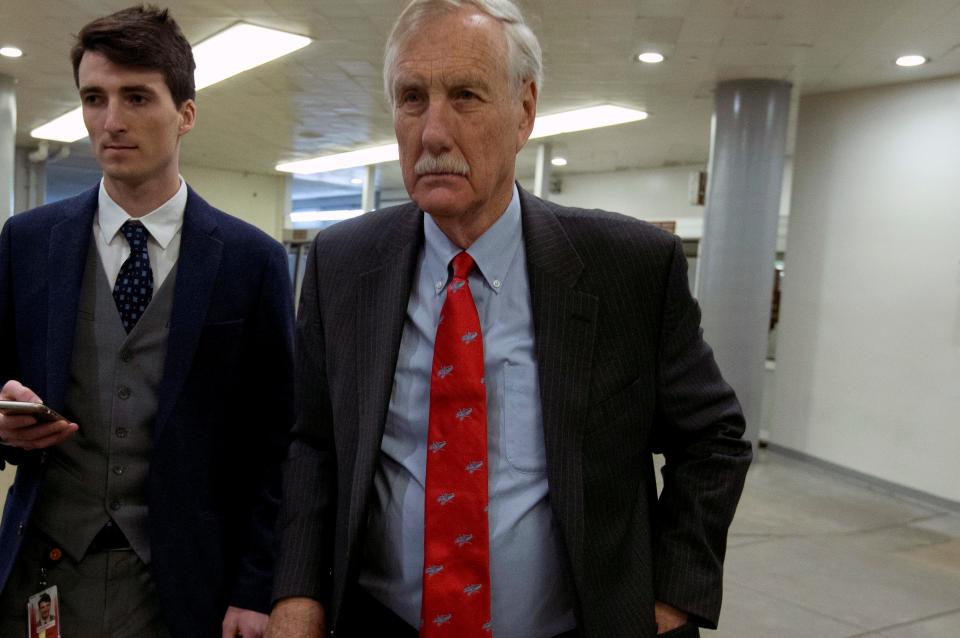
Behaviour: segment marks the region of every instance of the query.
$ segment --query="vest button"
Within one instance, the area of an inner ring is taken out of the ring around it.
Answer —
[[[121,509],[122,505],[119,500],[115,500],[111,502],[109,506],[112,511],[117,511]]]
[[[117,465],[112,468],[113,473],[118,476],[123,475],[125,469],[122,465]]]
[[[131,391],[129,387],[125,386],[120,386],[118,390],[118,397],[123,400],[128,399],[131,395]]]
[[[128,434],[128,429],[124,427],[118,427],[115,431],[116,436],[119,438],[126,438]]]

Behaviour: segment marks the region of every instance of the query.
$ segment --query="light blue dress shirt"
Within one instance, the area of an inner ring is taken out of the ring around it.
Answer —
[[[549,638],[574,628],[573,597],[561,552],[560,533],[550,508],[529,284],[522,233],[519,193],[514,185],[513,199],[501,218],[467,249],[477,266],[469,277],[469,285],[478,309],[483,339],[488,421],[489,512],[493,635],[497,638]],[[414,627],[419,627],[423,562],[423,529],[430,380],[436,327],[451,275],[448,265],[460,249],[445,236],[429,215],[424,215],[425,245],[420,254],[408,306],[374,486],[360,586]]]

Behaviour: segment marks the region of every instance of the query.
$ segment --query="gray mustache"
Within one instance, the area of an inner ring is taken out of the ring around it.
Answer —
[[[435,173],[443,173],[465,175],[469,174],[469,166],[463,158],[449,153],[445,153],[441,155],[434,155],[427,152],[417,161],[414,168],[416,175],[421,175]]]

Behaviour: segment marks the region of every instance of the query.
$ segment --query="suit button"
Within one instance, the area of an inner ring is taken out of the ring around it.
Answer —
[[[112,511],[117,511],[121,509],[122,505],[119,500],[115,500],[111,502],[109,506]]]
[[[113,473],[118,476],[123,475],[125,470],[124,466],[118,465],[117,465],[112,468]]]
[[[115,434],[117,438],[126,438],[128,434],[128,429],[125,427],[119,427],[115,429]]]
[[[21,536],[23,535],[24,528],[25,526],[24,522],[19,522],[17,526],[17,534]]]
[[[131,395],[131,391],[129,387],[125,386],[120,386],[117,393],[119,398],[123,400],[128,399]]]
[[[126,363],[131,361],[133,357],[132,353],[129,350],[125,349],[121,351],[120,356],[121,361]]]

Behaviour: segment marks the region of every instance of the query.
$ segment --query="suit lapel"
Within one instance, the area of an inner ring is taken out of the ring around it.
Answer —
[[[583,518],[582,466],[583,424],[586,418],[598,307],[598,297],[577,289],[576,285],[584,265],[560,222],[543,202],[521,190],[524,241],[526,248],[543,419],[550,499],[565,539],[574,574],[582,574],[584,537]]]
[[[89,190],[78,197],[79,211],[68,213],[67,217],[51,228],[48,257],[47,344],[47,378],[44,400],[56,410],[63,410],[67,380],[70,368],[81,284],[91,237],[93,218],[97,208],[98,186]]]
[[[187,378],[203,325],[220,265],[224,243],[213,235],[217,224],[212,208],[189,188],[182,229],[180,253],[178,261],[164,372],[158,395],[158,411],[154,436],[156,441],[166,423]]]
[[[383,229],[378,247],[375,266],[359,275],[356,319],[357,331],[358,426],[357,431],[357,447],[350,501],[357,506],[351,508],[348,537],[353,539],[363,521],[368,495],[380,449],[410,292],[422,240],[422,214],[412,205],[395,214],[391,226]]]

